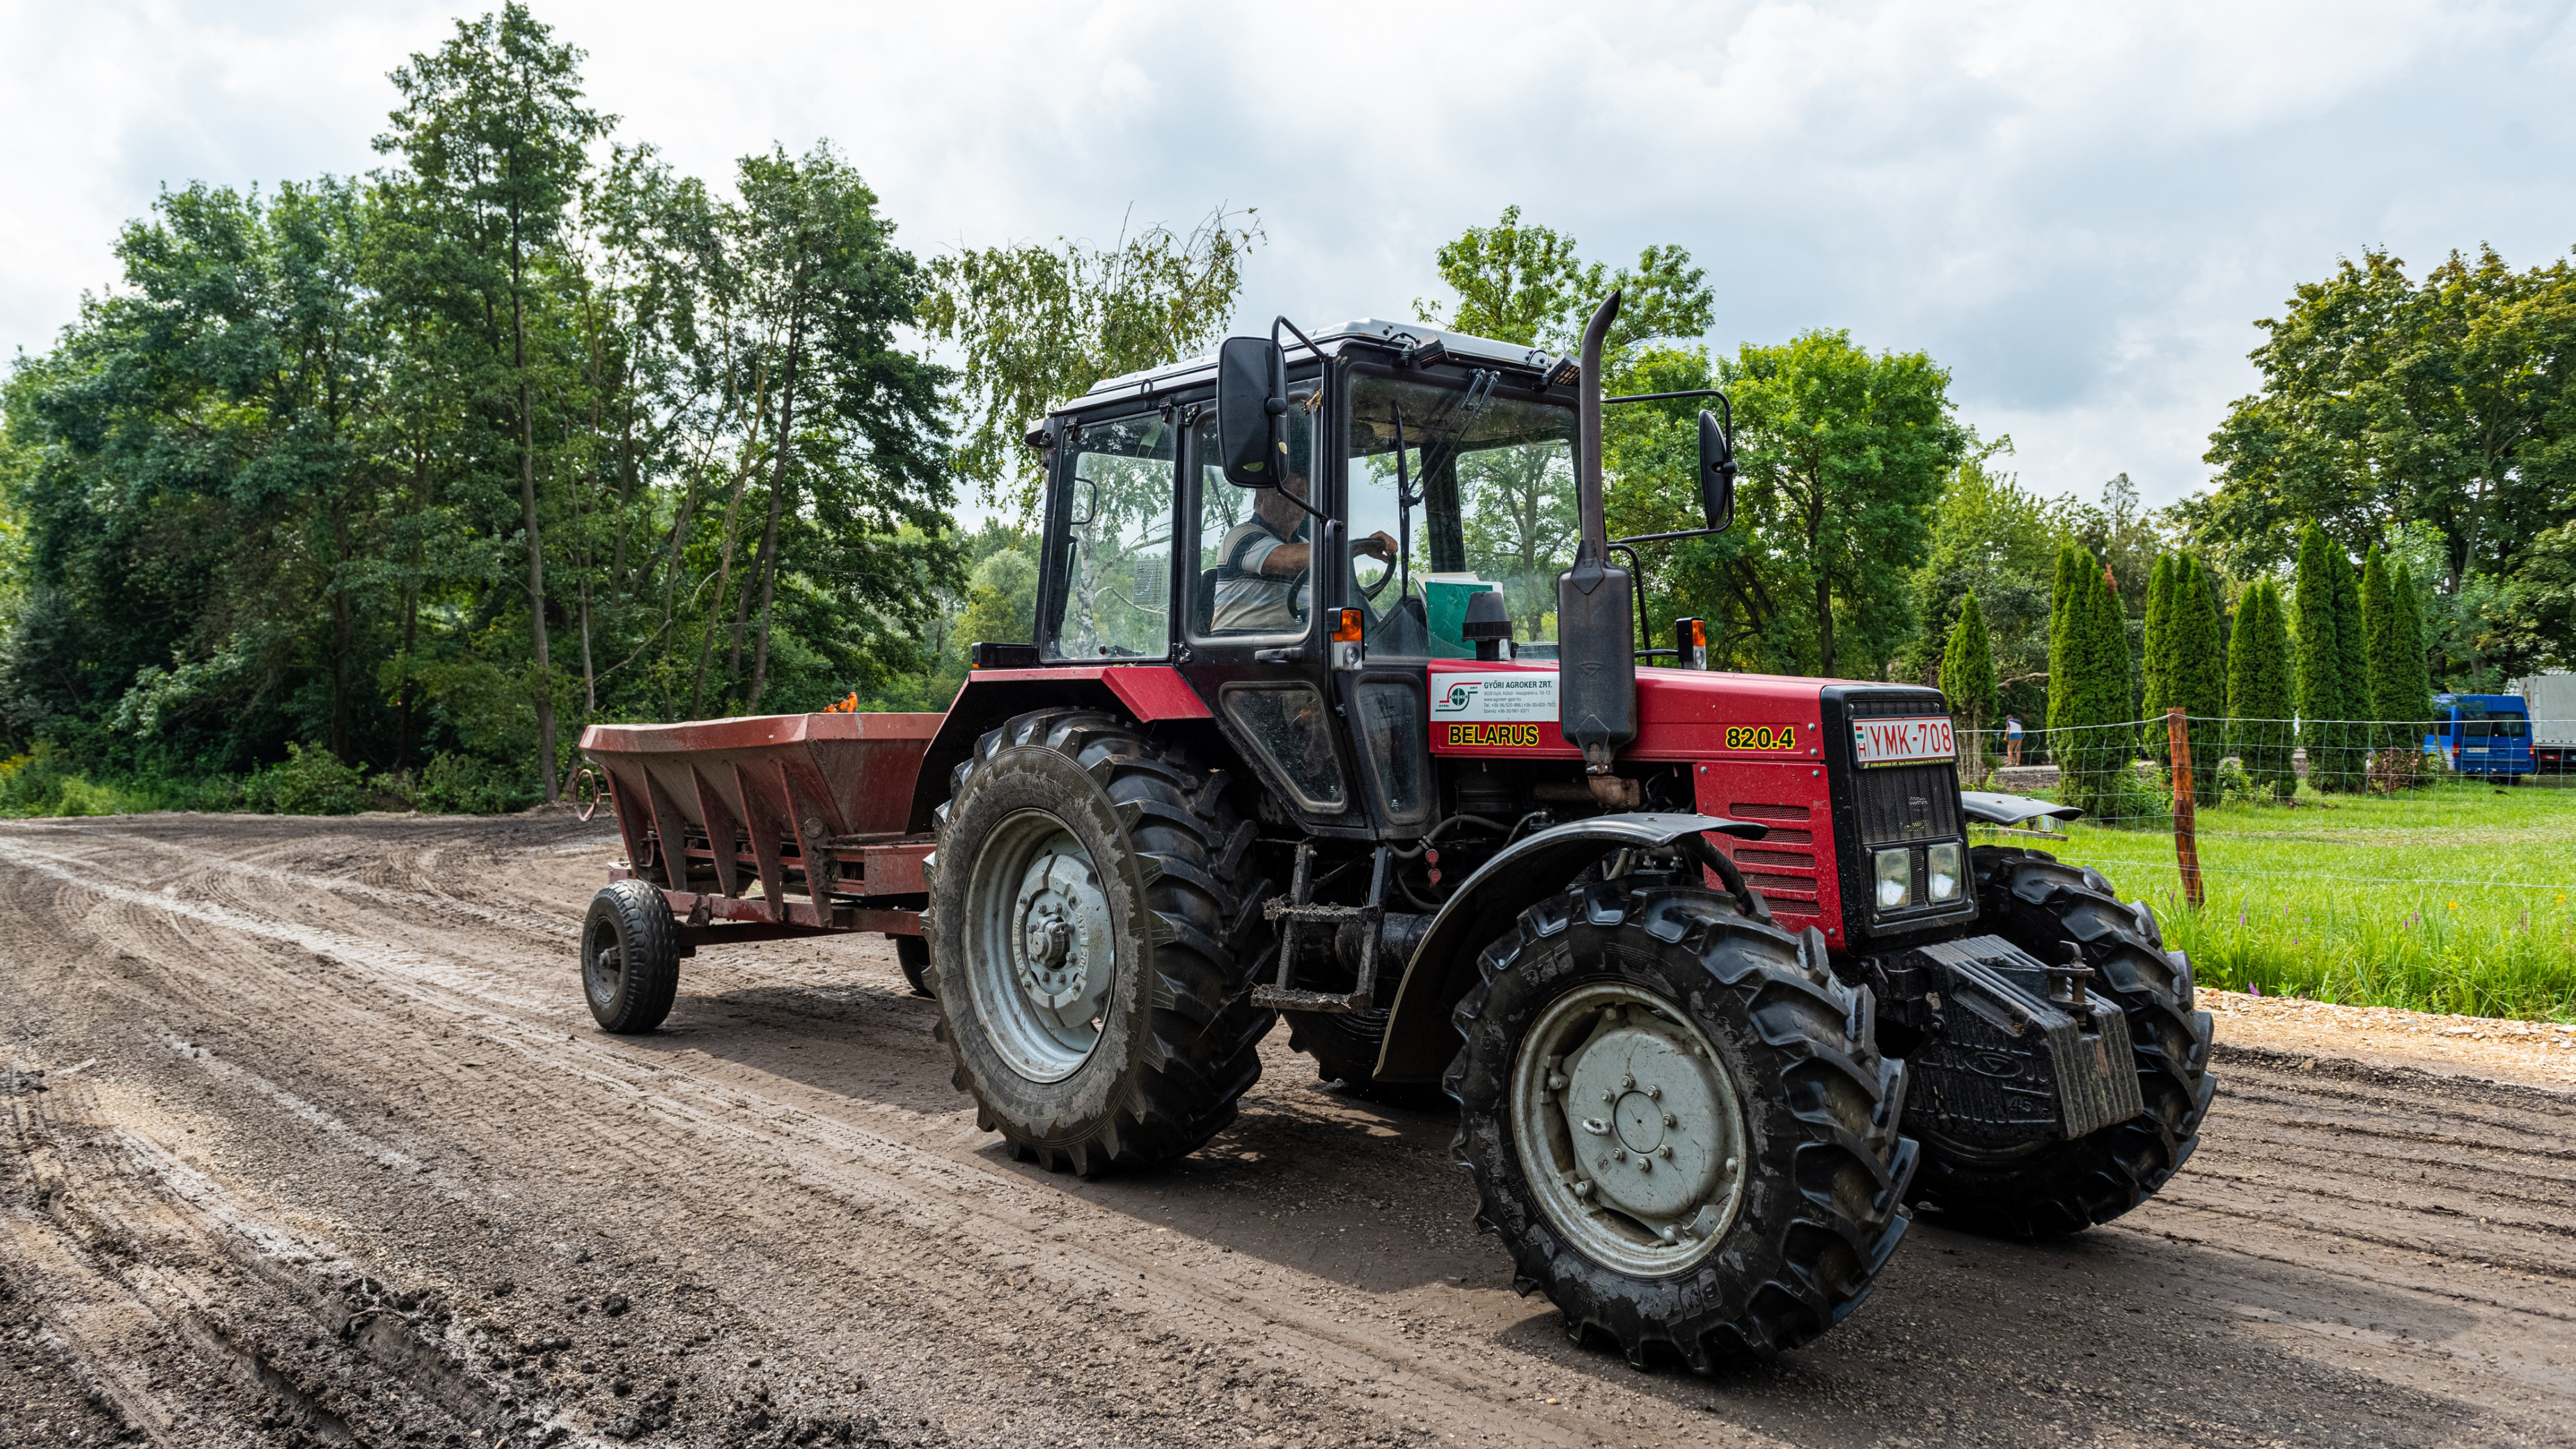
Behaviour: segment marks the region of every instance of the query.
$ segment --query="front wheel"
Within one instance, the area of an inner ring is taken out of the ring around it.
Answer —
[[[1903,1064],[1877,1052],[1871,995],[1827,973],[1820,936],[1805,945],[1708,891],[1612,881],[1577,888],[1531,909],[1481,960],[1487,978],[1456,1009],[1466,1041],[1446,1080],[1462,1111],[1455,1148],[1479,1189],[1479,1227],[1498,1233],[1515,1260],[1517,1286],[1547,1293],[1577,1341],[1596,1333],[1616,1342],[1635,1365],[1670,1354],[1705,1372],[1723,1357],[1770,1355],[1812,1340],[1858,1307],[1907,1226],[1899,1205],[1915,1150],[1901,1135]]]
[[[2057,1236],[2117,1218],[2152,1197],[2193,1154],[2216,1085],[2208,1073],[2212,1032],[2211,1016],[2195,1009],[2191,965],[2182,953],[2165,951],[2152,913],[2118,903],[2106,878],[2035,850],[1979,845],[1970,854],[1982,923],[2046,963],[2064,961],[2070,944],[2094,973],[2092,989],[2120,1005],[2129,1030],[2144,1112],[2076,1139],[2000,1148],[1948,1139],[1929,1121],[1913,1128],[1923,1144],[1923,1168],[1915,1180],[1911,1201],[1946,1227],[2019,1238]]]

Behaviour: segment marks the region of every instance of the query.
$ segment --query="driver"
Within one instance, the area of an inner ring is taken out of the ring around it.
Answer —
[[[1232,529],[1221,543],[1210,628],[1218,633],[1284,633],[1299,630],[1311,607],[1310,544],[1298,540],[1308,516],[1295,500],[1307,496],[1307,478],[1294,472],[1287,474],[1281,488],[1260,490],[1254,494],[1253,519]],[[1392,562],[1397,542],[1382,530],[1350,543],[1351,554]]]

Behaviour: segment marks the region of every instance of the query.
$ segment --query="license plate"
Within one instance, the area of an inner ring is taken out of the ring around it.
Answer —
[[[1946,717],[1869,719],[1853,723],[1858,764],[1865,766],[1955,759],[1952,721]]]

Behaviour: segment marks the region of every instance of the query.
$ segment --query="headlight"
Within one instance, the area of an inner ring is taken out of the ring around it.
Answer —
[[[1927,853],[1927,894],[1930,901],[1936,903],[1953,901],[1959,898],[1962,885],[1961,846],[1954,842],[1929,846]]]
[[[1899,848],[1874,853],[1875,889],[1877,905],[1883,911],[1901,908],[1912,903],[1911,850]]]

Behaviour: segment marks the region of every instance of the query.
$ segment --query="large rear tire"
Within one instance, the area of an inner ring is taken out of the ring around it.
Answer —
[[[596,894],[587,913],[582,935],[581,958],[586,1001],[599,1026],[613,1034],[643,1034],[656,1029],[667,1016],[675,1000],[679,959],[676,923],[661,891],[641,879],[614,881]]]
[[[941,807],[927,927],[932,958],[924,982],[940,1004],[939,1034],[951,1049],[955,1083],[977,1101],[979,1126],[1000,1132],[1020,1157],[1086,1175],[1159,1163],[1192,1152],[1234,1119],[1237,1100],[1259,1077],[1257,1046],[1276,1014],[1250,1005],[1245,945],[1256,938],[1261,884],[1248,880],[1254,832],[1223,800],[1224,780],[1126,721],[1104,712],[1055,710],[1022,715],[984,736],[956,773],[950,801]]]
[[[1771,1355],[1814,1339],[1860,1305],[1907,1226],[1900,1204],[1915,1150],[1899,1133],[1905,1082],[1902,1064],[1877,1052],[1872,996],[1830,976],[1820,935],[1799,941],[1705,890],[1612,881],[1575,888],[1530,910],[1479,961],[1485,979],[1461,1001],[1455,1017],[1467,1040],[1446,1081],[1462,1112],[1455,1148],[1480,1195],[1479,1226],[1500,1235],[1516,1266],[1516,1287],[1546,1292],[1574,1338],[1606,1336],[1638,1367],[1669,1354],[1704,1372],[1726,1357]]]
[[[1943,1139],[1934,1123],[1908,1123],[1924,1149],[1910,1199],[1943,1226],[2009,1237],[2033,1238],[2065,1234],[2117,1218],[2154,1195],[2192,1155],[2216,1084],[2209,1076],[2212,1018],[2194,1009],[2191,967],[2183,953],[2165,951],[2152,914],[2142,905],[2122,906],[2100,873],[2067,865],[2042,851],[1984,845],[1971,850],[1971,866],[1984,925],[2045,962],[2063,962],[2071,941],[2094,972],[2092,989],[2119,1003],[2127,1019],[2145,1112],[2081,1138],[1995,1152]]]

